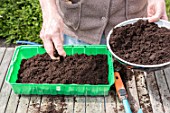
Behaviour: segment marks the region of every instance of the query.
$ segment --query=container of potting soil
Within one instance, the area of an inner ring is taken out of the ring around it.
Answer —
[[[107,46],[110,52],[111,52],[115,59],[116,59],[122,64],[128,67],[128,68],[141,70],[146,71],[154,71],[158,70],[163,69],[170,66],[170,61],[168,62],[162,63],[160,64],[146,65],[139,64],[133,63],[121,58],[121,57],[117,55],[113,52],[109,42],[112,34],[115,28],[124,26],[129,24],[133,24],[139,20],[148,20],[148,18],[134,18],[136,19],[131,19],[123,22],[115,26],[109,33],[107,37]],[[164,28],[170,29],[170,22],[163,20],[162,21],[161,19],[157,22],[154,23],[158,25],[158,27],[166,27]]]
[[[108,73],[108,84],[100,84],[96,85],[86,84],[51,84],[45,83],[41,84],[29,83],[17,83],[16,81],[18,78],[18,72],[20,68],[21,61],[24,59],[28,59],[38,54],[42,54],[46,53],[45,49],[41,46],[19,46],[15,49],[14,54],[11,61],[6,77],[6,82],[8,82],[12,87],[13,91],[17,94],[22,94],[27,95],[31,94],[46,95],[55,95],[59,94],[66,95],[93,95],[91,96],[100,95],[108,95],[110,88],[114,83],[114,72],[112,56],[111,54],[105,45],[89,45],[85,46],[64,46],[64,50],[65,50],[67,55],[82,54],[92,55],[96,55],[100,54],[103,55],[107,55]]]

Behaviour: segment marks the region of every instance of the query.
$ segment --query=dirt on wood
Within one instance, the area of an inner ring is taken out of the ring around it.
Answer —
[[[49,103],[45,106],[40,106],[44,108],[42,108],[43,110],[39,112],[42,113],[65,113],[63,112],[67,109],[66,106],[67,104],[65,102],[65,96],[48,96],[50,102],[47,102]],[[53,101],[57,99],[58,101],[56,106],[56,103]]]
[[[72,56],[67,56],[58,62],[57,60],[52,60],[49,56],[49,55],[45,53],[46,54],[41,55],[37,55],[27,60],[22,60],[19,71],[17,83],[50,83],[54,84],[58,83],[67,84],[96,84],[108,84],[108,71],[107,56],[105,55],[94,55],[88,56],[84,54],[80,55],[76,54]]]
[[[148,65],[159,64],[163,63],[168,62],[170,61],[170,37],[169,39],[170,34],[170,30],[166,28],[162,27],[160,28],[154,23],[149,23],[148,21],[140,20],[133,24],[129,24],[125,26],[119,27],[114,29],[109,42],[112,50],[116,55],[123,59],[132,63]]]

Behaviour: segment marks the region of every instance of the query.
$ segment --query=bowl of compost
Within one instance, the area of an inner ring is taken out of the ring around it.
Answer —
[[[131,19],[123,22],[115,26],[109,33],[107,37],[107,46],[109,50],[116,60],[125,65],[129,68],[133,69],[137,69],[147,71],[154,71],[166,68],[166,67],[170,66],[170,22],[164,20],[160,20],[157,22],[152,23],[148,22],[148,18],[134,18],[136,19]]]

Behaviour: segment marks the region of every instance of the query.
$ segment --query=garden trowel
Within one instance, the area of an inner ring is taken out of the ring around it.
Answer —
[[[129,102],[128,103],[127,96],[128,96],[125,88],[119,73],[120,72],[116,72],[114,73],[115,77],[115,83],[116,91],[120,100],[123,102],[124,110],[125,108],[125,113],[132,113]],[[142,110],[143,109],[139,109],[137,113],[143,113]]]

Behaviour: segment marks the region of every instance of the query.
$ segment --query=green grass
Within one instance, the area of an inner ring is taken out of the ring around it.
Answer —
[[[166,9],[169,20],[170,22],[170,0],[166,0]]]

